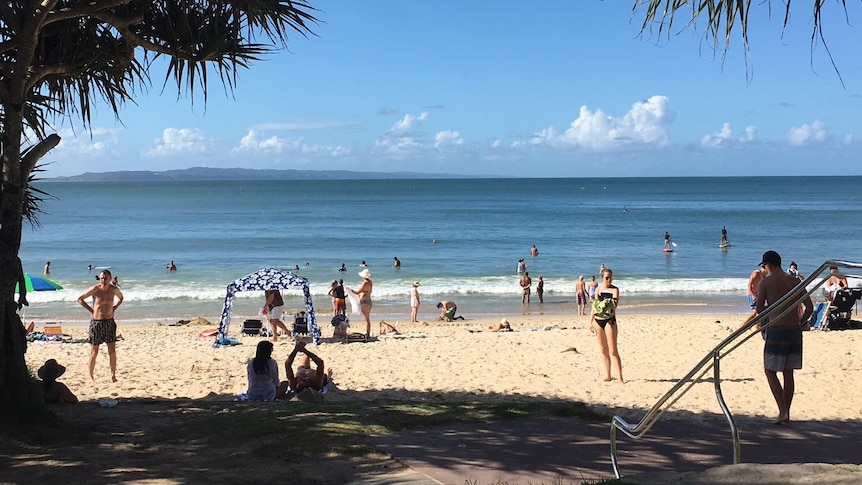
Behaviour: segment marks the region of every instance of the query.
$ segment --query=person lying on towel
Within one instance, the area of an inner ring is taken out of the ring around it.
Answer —
[[[306,343],[301,341],[296,343],[295,347],[289,355],[285,363],[285,367],[288,383],[291,390],[298,393],[308,388],[312,389],[316,391],[320,391],[328,384],[328,376],[326,372],[323,359],[318,356],[314,353],[306,348]],[[299,359],[299,364],[295,372],[293,368],[294,361],[300,352],[303,354]],[[315,363],[316,369],[310,369],[310,360]],[[331,369],[328,374],[331,375]]]

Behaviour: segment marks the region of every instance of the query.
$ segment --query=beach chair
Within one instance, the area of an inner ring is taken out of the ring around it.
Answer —
[[[44,324],[43,333],[46,335],[61,335],[64,333],[60,322],[47,322]]]
[[[836,292],[831,302],[824,326],[824,330],[843,330],[851,328],[850,322],[853,308],[856,303],[862,296],[862,289],[843,289]]]
[[[826,319],[827,312],[828,306],[828,302],[817,302],[814,306],[810,320],[810,330],[824,330],[823,326]]]
[[[243,322],[240,332],[244,335],[260,336],[263,328],[263,321],[256,319],[248,319]]]
[[[308,335],[309,331],[308,328],[308,321],[307,316],[305,311],[299,311],[295,316],[292,331],[294,335]]]

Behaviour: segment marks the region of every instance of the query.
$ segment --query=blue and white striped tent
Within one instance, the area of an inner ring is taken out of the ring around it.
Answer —
[[[308,327],[315,344],[320,344],[321,334],[317,324],[307,279],[296,275],[289,271],[270,268],[265,268],[236,280],[227,286],[227,292],[219,324],[219,328],[213,347],[221,346],[222,339],[226,338],[230,324],[235,292],[244,291],[279,290],[300,287],[303,293],[308,320]]]

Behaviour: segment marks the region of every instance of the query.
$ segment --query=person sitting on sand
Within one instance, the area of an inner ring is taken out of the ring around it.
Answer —
[[[512,332],[513,330],[510,325],[507,319],[503,318],[500,323],[496,324],[489,325],[490,331],[495,332]]]
[[[273,349],[273,344],[269,341],[263,340],[258,343],[255,357],[247,363],[248,389],[246,393],[249,400],[256,401],[272,401],[285,395],[287,388],[287,383],[279,381],[277,362],[271,357]]]
[[[316,391],[321,391],[331,377],[332,373],[331,369],[326,373],[323,359],[318,356],[314,353],[306,348],[305,342],[299,341],[296,345],[288,357],[285,363],[285,369],[289,386],[292,391],[299,393],[308,388],[312,389]],[[299,364],[295,373],[292,367],[297,356],[300,352],[304,354],[299,358]],[[314,370],[310,368],[310,361],[314,362],[316,366]]]
[[[37,370],[38,377],[44,382],[43,395],[46,403],[77,403],[78,399],[66,385],[56,380],[65,373],[66,368],[58,363],[55,359],[48,359],[45,364]]]
[[[379,335],[383,335],[388,334],[396,335],[400,334],[400,333],[395,326],[384,321],[382,319],[379,323]]]

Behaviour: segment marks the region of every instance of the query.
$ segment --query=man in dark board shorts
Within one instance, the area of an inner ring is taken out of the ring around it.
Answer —
[[[793,370],[802,368],[802,327],[812,315],[813,305],[810,297],[806,296],[802,301],[805,310],[800,317],[796,304],[792,302],[793,308],[778,318],[771,321],[765,331],[764,366],[767,380],[779,409],[779,414],[775,424],[787,424],[790,420],[790,409],[795,389]],[[781,257],[776,251],[768,251],[763,254],[760,266],[766,270],[767,276],[760,282],[757,296],[755,312],[759,314],[793,290],[799,283],[798,279],[784,272],[781,268]],[[783,386],[776,375],[779,371],[783,373]]]
[[[112,284],[112,273],[106,269],[100,272],[98,276],[99,283],[84,292],[77,300],[91,315],[91,319],[89,331],[89,342],[91,346],[91,352],[89,360],[89,373],[92,381],[94,378],[94,370],[100,344],[105,343],[108,349],[112,381],[116,383],[116,350],[115,346],[117,339],[116,324],[114,318],[115,311],[123,303],[123,295],[119,288]],[[90,297],[94,298],[92,306],[85,301]]]

